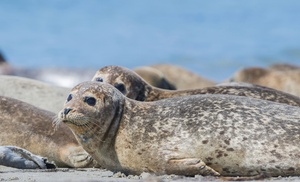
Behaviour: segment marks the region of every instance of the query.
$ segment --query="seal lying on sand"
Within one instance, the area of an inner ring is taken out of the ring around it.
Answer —
[[[204,78],[190,71],[178,66],[170,64],[158,64],[156,65],[151,65],[150,67],[154,68],[159,71],[163,73],[164,77],[179,90],[184,89],[189,89],[202,88],[215,85],[215,82]],[[138,67],[139,70],[143,69],[143,67]],[[142,76],[145,80],[146,78],[147,77],[144,78],[143,75],[139,75]]]
[[[165,89],[172,90],[176,90],[176,87],[172,84],[164,77],[163,73],[159,70],[148,66],[143,66],[145,67],[138,67],[134,69],[134,73],[135,72],[139,75],[151,85],[155,87]]]
[[[300,106],[300,98],[296,96],[286,93],[269,88],[264,87],[256,85],[245,85],[245,83],[238,83],[242,86],[236,86],[230,85],[209,87],[200,89],[184,90],[180,90],[174,91],[161,89],[153,87],[146,82],[138,75],[132,71],[126,68],[117,66],[106,66],[97,71],[92,80],[95,81],[105,82],[110,84],[114,86],[126,96],[132,99],[140,101],[153,101],[168,98],[176,97],[181,96],[201,94],[221,94],[252,97],[259,99],[267,100],[276,102],[283,103],[295,106]]]
[[[82,83],[73,88],[62,111],[58,115],[59,119],[71,128],[76,137],[83,147],[101,166],[114,171],[119,171],[131,174],[139,174],[143,172],[149,172],[158,174],[201,175],[248,176],[266,173],[272,176],[279,176],[300,175],[300,160],[294,160],[300,158],[300,108],[252,98],[213,94],[179,97],[152,102],[139,102],[126,97],[110,84],[92,81]]]
[[[94,163],[89,154],[80,146],[69,128],[63,125],[56,129],[53,124],[54,117],[55,119],[57,114],[44,110],[40,109],[24,102],[12,98],[0,96],[0,146],[11,145],[21,147],[35,154],[48,158],[49,161],[54,161],[58,167],[93,167]],[[27,159],[31,159],[29,155]],[[23,163],[20,160],[20,165]],[[13,161],[7,161],[10,162],[15,162]]]
[[[231,79],[231,81],[238,82],[246,82],[264,86],[272,88],[286,92],[295,95],[300,96],[300,70],[280,71],[255,67],[250,67],[252,68],[247,68],[237,71]]]
[[[28,103],[40,108],[57,113],[60,111],[62,103],[64,103],[65,99],[68,95],[71,89],[69,88],[60,87],[52,85],[35,80],[14,76],[0,75],[0,95],[17,99]]]
[[[0,165],[17,168],[22,169],[45,169],[56,168],[55,164],[48,162],[45,158],[35,155],[24,149],[18,147],[12,146],[0,146]]]

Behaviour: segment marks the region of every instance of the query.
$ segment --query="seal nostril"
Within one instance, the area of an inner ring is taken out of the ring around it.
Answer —
[[[73,109],[69,108],[65,108],[64,110],[64,114],[66,115]]]

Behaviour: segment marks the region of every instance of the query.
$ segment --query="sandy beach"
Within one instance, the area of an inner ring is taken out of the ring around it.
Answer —
[[[18,169],[2,166],[0,166],[0,181],[13,181],[36,182],[40,181],[45,182],[51,181],[68,182],[78,182],[85,181],[92,182],[96,181],[111,182],[133,182],[138,181],[157,182],[180,181],[240,181],[242,178],[232,178],[232,180],[227,180],[223,178],[211,177],[212,176],[204,177],[202,176],[188,177],[173,175],[169,175],[157,176],[147,173],[143,173],[138,176],[131,175],[127,176],[121,173],[114,173],[105,169],[89,168],[74,169],[70,168],[61,168],[45,170],[40,169],[34,170],[24,170]],[[250,179],[245,181],[300,181],[300,177],[274,177],[272,178],[267,178],[254,180]]]

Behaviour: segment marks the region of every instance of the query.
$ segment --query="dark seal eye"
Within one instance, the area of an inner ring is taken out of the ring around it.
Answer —
[[[96,102],[96,99],[93,97],[85,97],[84,99],[84,103],[85,101],[88,105],[92,106],[95,106]]]
[[[72,94],[69,94],[68,99],[67,97],[67,102],[69,102],[72,98]]]
[[[125,84],[119,83],[117,83],[113,86],[116,88],[125,95],[126,89],[124,85]]]
[[[98,82],[103,82],[103,79],[101,77],[97,77],[95,80]]]

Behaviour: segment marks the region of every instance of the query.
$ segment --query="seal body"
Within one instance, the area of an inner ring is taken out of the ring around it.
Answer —
[[[246,82],[255,84],[268,87],[279,90],[298,96],[300,96],[300,70],[296,69],[292,69],[288,71],[281,71],[269,69],[260,68],[256,67],[249,67],[251,68],[247,68],[237,71],[231,79],[231,81],[238,82]]]
[[[135,72],[140,76],[148,83],[153,86],[159,88],[171,90],[176,90],[176,87],[167,80],[164,75],[161,71],[154,68],[147,66],[143,66],[145,67],[138,67],[134,69],[134,73]]]
[[[277,63],[279,64],[273,64],[268,67],[268,69],[272,70],[281,71],[286,71],[295,70],[299,70],[300,68],[300,67],[296,65],[281,63],[283,64]]]
[[[144,172],[150,172],[158,174],[203,175],[248,176],[264,173],[273,176],[300,175],[300,161],[295,159],[299,158],[300,148],[300,108],[267,101],[244,97],[230,96],[216,94],[179,97],[152,102],[140,102],[127,98],[112,86],[106,83],[92,82],[84,82],[75,87],[71,92],[63,110],[58,115],[59,119],[70,127],[85,150],[104,167],[110,170],[125,172],[131,174],[138,174]]]
[[[59,112],[62,106],[70,91],[70,88],[56,86],[39,81],[31,79],[19,77],[18,76],[0,75],[0,95],[17,99],[26,102],[35,106],[55,113]]]
[[[194,73],[179,66],[170,64],[158,64],[154,65],[150,65],[150,66],[163,74],[165,78],[179,90],[185,89],[189,89],[202,88],[215,85],[215,82],[211,80],[202,77]],[[142,77],[147,80],[147,77],[143,77],[142,73],[141,75]],[[142,67],[138,68],[141,69],[141,68]]]
[[[169,98],[183,96],[202,94],[221,94],[230,95],[243,96],[266,100],[287,104],[295,106],[300,106],[300,98],[296,96],[283,92],[273,89],[261,86],[251,84],[247,83],[235,83],[235,86],[231,81],[230,85],[223,85],[203,88],[201,89],[177,90],[174,91],[170,90],[161,89],[151,86],[138,75],[132,71],[126,68],[117,66],[107,66],[98,70],[95,74],[92,80],[97,81],[106,82],[114,86],[126,96],[132,99],[140,101],[154,101]]]
[[[13,146],[17,146],[40,156],[47,157],[49,161],[54,161],[58,167],[92,167],[94,164],[90,156],[79,144],[69,128],[64,125],[58,126],[58,130],[53,123],[56,117],[56,114],[45,110],[40,109],[29,104],[12,98],[0,96],[0,145],[2,146],[6,145]]]

